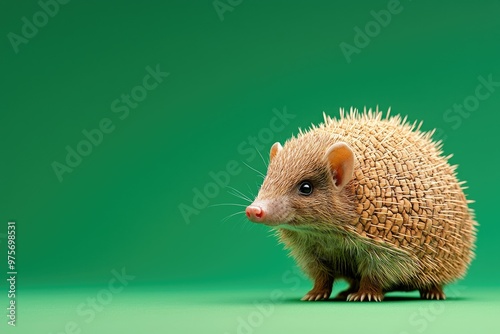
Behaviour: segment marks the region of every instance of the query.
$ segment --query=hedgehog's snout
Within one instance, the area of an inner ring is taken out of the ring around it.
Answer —
[[[246,214],[249,219],[253,222],[261,222],[263,221],[265,216],[265,212],[263,208],[260,206],[252,204],[246,208]]]
[[[287,200],[282,198],[276,199],[264,199],[258,198],[246,208],[245,212],[249,220],[256,223],[261,223],[270,226],[276,226],[282,224],[286,224],[290,219],[290,210],[287,204]]]

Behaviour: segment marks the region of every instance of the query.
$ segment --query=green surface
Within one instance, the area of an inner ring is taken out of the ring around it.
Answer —
[[[77,307],[98,294],[99,288],[92,289],[33,293],[23,305],[23,313],[18,330],[28,333],[60,333],[66,329],[90,333],[218,333],[223,334],[248,333],[393,333],[397,334],[436,333],[498,333],[497,319],[499,310],[500,290],[475,289],[461,285],[454,288],[447,301],[421,301],[415,293],[406,298],[396,294],[389,295],[383,303],[351,303],[331,301],[305,304],[296,299],[302,294],[298,290],[306,286],[283,285],[271,289],[235,290],[199,289],[180,291],[169,288],[130,289],[116,295],[112,302],[91,313],[88,306],[82,309],[88,312],[82,316],[78,314]]]
[[[311,288],[306,279],[294,291],[282,276],[295,265],[267,229],[247,222],[240,210],[246,202],[230,194],[238,190],[250,197],[256,194],[261,179],[253,169],[265,172],[264,159],[273,141],[283,142],[300,128],[322,121],[322,111],[335,117],[340,107],[376,107],[409,116],[409,120],[424,120],[424,130],[439,128],[435,138],[445,140],[445,154],[453,153],[460,178],[469,181],[468,198],[473,199],[479,225],[477,257],[461,285],[466,287],[462,296],[445,303],[447,309],[424,332],[464,332],[499,326],[493,322],[499,304],[498,188],[498,151],[500,115],[500,1],[401,1],[399,5],[392,1],[220,1],[228,5],[221,18],[211,1],[71,1],[59,7],[36,32],[23,27],[26,21],[44,20],[38,1],[1,1],[0,6],[0,54],[1,130],[0,197],[0,259],[6,259],[7,220],[17,221],[17,250],[18,328],[8,328],[5,317],[0,323],[1,330],[23,333],[61,333],[78,305],[104,288],[113,277],[111,272],[124,270],[134,278],[91,323],[82,326],[82,333],[108,333],[111,327],[131,332],[148,331],[182,333],[201,332],[236,333],[237,316],[246,317],[254,308],[253,301],[265,300],[276,287],[283,290],[286,297],[275,304],[275,310],[254,333],[299,332],[350,328],[366,331],[373,327],[382,332],[423,332],[408,322],[410,314],[433,303],[406,300],[375,305],[336,303],[303,304],[294,302]],[[53,166],[66,163],[67,150],[92,150],[58,176]],[[6,280],[0,280],[0,305],[8,306]],[[13,48],[11,36],[25,33],[33,35]],[[368,29],[369,38],[358,37],[358,29]],[[96,144],[84,146],[88,131]],[[6,272],[6,260],[1,260],[0,269]],[[159,70],[156,83],[150,73]],[[199,192],[208,192],[209,198],[200,198]]]

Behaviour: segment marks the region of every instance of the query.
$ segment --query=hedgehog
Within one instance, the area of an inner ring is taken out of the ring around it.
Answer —
[[[432,139],[433,131],[425,132],[420,129],[423,122],[410,124],[399,115],[391,116],[389,108],[385,116],[378,108],[374,111],[370,110],[361,112],[353,108],[347,113],[342,108],[338,119],[323,114],[324,122],[305,131],[299,129],[299,133],[285,142],[283,146],[278,142],[272,145],[267,173],[255,199],[245,210],[250,221],[266,225],[275,230],[278,238],[299,266],[313,281],[313,288],[301,299],[309,302],[330,299],[334,281],[346,280],[349,287],[335,298],[350,301],[382,301],[386,292],[419,290],[421,299],[445,299],[444,286],[464,276],[474,256],[477,223],[464,192],[464,182],[457,181],[456,166],[449,163],[450,156],[443,156],[443,143]]]

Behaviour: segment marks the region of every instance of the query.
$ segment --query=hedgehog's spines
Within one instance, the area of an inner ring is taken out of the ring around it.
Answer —
[[[408,117],[407,115],[402,119],[401,124],[405,126],[407,125],[407,121]]]
[[[331,119],[330,116],[327,116],[326,112],[323,112],[323,121],[324,119],[323,123],[325,125],[329,125],[331,123]],[[321,126],[322,124],[320,124],[320,128]]]

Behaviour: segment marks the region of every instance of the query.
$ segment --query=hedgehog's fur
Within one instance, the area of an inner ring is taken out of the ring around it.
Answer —
[[[442,143],[431,140],[433,132],[422,132],[419,125],[409,124],[399,116],[390,117],[390,111],[385,118],[377,109],[374,113],[370,110],[359,113],[355,109],[346,114],[342,109],[339,120],[324,116],[324,123],[305,131],[288,140],[280,151],[271,161],[257,200],[274,201],[275,219],[279,222],[274,225],[280,239],[298,263],[315,282],[314,288],[305,297],[306,301],[329,298],[333,281],[339,278],[347,279],[352,285],[341,296],[350,300],[381,299],[386,291],[419,289],[423,298],[444,298],[442,286],[463,276],[473,256],[476,221],[463,192],[463,182],[458,182],[454,166],[448,163],[449,156],[442,156]],[[331,181],[324,160],[326,149],[338,142],[344,142],[351,148],[355,158],[353,177],[340,193],[332,192]],[[313,180],[317,184],[315,196],[295,198],[286,194],[303,179]]]

